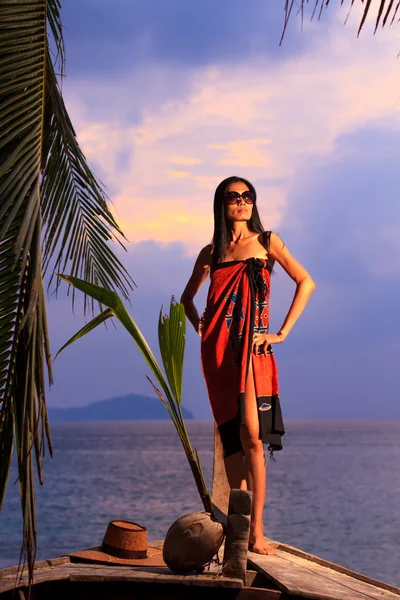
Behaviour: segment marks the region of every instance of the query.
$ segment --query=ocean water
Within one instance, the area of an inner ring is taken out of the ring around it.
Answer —
[[[265,528],[268,536],[400,587],[400,420],[287,420],[283,451],[276,454],[276,462],[267,460],[267,497],[265,511]],[[136,521],[148,528],[150,540],[163,538],[170,524],[182,514],[203,509],[178,437],[170,421],[148,422],[56,423],[51,426],[56,458],[45,460],[45,485],[37,488],[38,536],[38,559],[50,558],[75,550],[100,544],[108,521],[116,518]],[[18,563],[22,528],[19,498],[14,469],[0,520],[0,567]],[[199,451],[208,484],[211,480],[212,468],[213,427],[211,422],[189,421],[188,428],[192,443]]]

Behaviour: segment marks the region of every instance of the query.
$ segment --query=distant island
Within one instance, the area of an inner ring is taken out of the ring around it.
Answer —
[[[48,408],[50,422],[104,421],[119,420],[123,421],[134,420],[165,420],[170,418],[167,411],[164,407],[159,399],[147,396],[134,394],[130,394],[120,397],[116,397],[88,404],[82,407],[62,408]],[[184,419],[194,419],[193,413],[182,407],[182,411]]]

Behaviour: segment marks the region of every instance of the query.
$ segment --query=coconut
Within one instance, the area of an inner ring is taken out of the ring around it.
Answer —
[[[202,570],[205,565],[210,562],[222,544],[224,537],[224,525],[208,512],[196,512],[182,516],[171,525],[166,535],[163,548],[163,557],[165,562],[170,569],[176,573],[185,573]]]

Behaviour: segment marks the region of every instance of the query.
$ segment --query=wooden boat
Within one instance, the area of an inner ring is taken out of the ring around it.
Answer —
[[[298,600],[302,599],[325,600],[400,600],[400,589],[369,578],[284,544],[279,544],[275,555],[266,558],[249,552],[245,583],[237,578],[220,576],[217,572],[210,570],[198,575],[174,575],[166,568],[119,567],[72,562],[67,556],[37,563],[31,596],[32,600],[93,600],[124,600],[128,599],[165,600],[194,600],[207,598],[207,600]],[[27,577],[17,584],[17,589],[14,593],[16,567],[0,570],[0,600],[28,599]]]
[[[282,543],[275,542],[275,555],[263,556],[248,552],[245,578],[221,576],[221,566],[216,564],[200,574],[176,575],[167,568],[155,568],[116,566],[75,562],[73,557],[65,556],[37,563],[34,574],[34,581],[30,596],[32,600],[124,600],[195,600],[207,598],[207,600],[305,600],[400,600],[400,588],[380,582]],[[26,575],[16,583],[17,566],[0,570],[0,600],[28,600],[28,581]],[[218,439],[215,435],[213,487],[213,502],[226,512],[228,488]],[[161,549],[163,540],[155,542]]]

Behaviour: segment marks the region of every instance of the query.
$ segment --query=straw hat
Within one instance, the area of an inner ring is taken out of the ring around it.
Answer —
[[[148,544],[148,533],[146,528],[133,522],[120,520],[116,520],[109,523],[101,546],[70,553],[69,556],[75,559],[92,562],[118,565],[135,566],[158,567],[165,567],[166,565],[162,557],[162,550]]]

